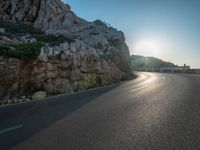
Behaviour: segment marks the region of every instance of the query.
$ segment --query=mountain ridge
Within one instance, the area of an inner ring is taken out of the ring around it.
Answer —
[[[176,67],[178,66],[170,62],[164,61],[158,58],[150,56],[135,55],[131,55],[130,58],[130,59],[132,63],[132,68],[135,70],[141,70],[156,69],[160,69],[166,67]]]

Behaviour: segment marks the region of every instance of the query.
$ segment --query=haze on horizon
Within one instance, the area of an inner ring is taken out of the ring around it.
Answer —
[[[124,1],[118,0],[108,0],[110,1],[102,0],[84,0],[84,2],[81,0],[65,0],[65,2],[69,4],[74,12],[79,16],[87,20],[92,21],[98,19],[100,19],[110,24],[114,27],[118,29],[123,31],[126,37],[126,41],[129,47],[130,54],[142,55],[147,56],[152,56],[168,61],[172,62],[175,64],[181,65],[185,64],[189,65],[193,68],[200,68],[200,58],[199,60],[200,52],[200,0],[167,0],[169,1],[161,0],[128,0]]]

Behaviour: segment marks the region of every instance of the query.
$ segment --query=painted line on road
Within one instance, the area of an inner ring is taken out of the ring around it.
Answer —
[[[23,125],[17,125],[12,127],[11,127],[1,130],[0,129],[0,134],[3,134],[10,131],[15,130],[19,128],[23,127]]]
[[[143,89],[147,87],[141,87],[140,88],[136,88],[136,89],[130,91],[133,92],[138,91]]]

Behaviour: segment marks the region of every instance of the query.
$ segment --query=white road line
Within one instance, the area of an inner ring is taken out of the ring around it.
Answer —
[[[139,87],[141,88],[137,88],[135,89],[130,91],[130,92],[134,92],[145,88],[147,87]]]
[[[23,127],[23,125],[17,125],[15,126],[1,130],[0,129],[0,134],[3,134],[10,131],[15,130],[19,128]]]

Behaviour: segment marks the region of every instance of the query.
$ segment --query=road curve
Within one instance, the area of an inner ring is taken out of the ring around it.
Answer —
[[[138,73],[139,77],[134,80],[85,92],[62,96],[45,100],[0,108],[0,149],[33,150],[55,149],[66,150],[157,150],[196,150],[200,149],[200,75],[172,74],[150,73]]]

